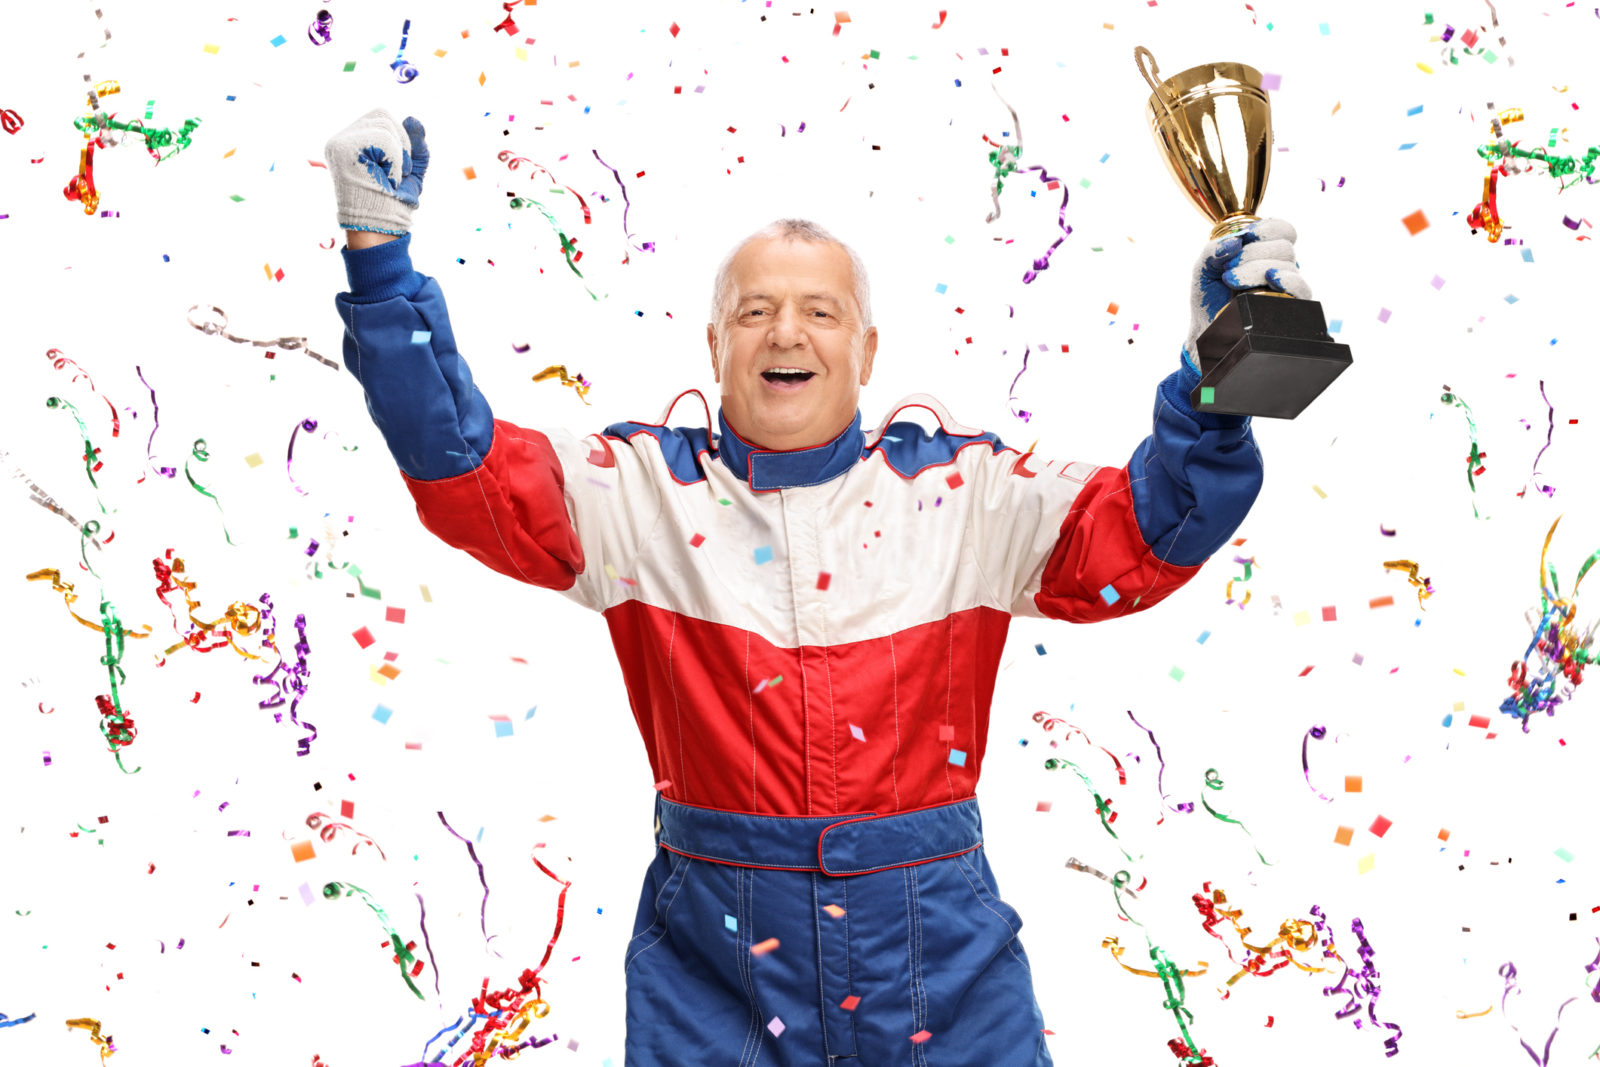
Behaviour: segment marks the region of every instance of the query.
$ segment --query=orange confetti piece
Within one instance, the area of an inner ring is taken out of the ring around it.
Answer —
[[[475,180],[476,176],[474,167],[469,166],[462,169],[467,180]]]
[[[925,1030],[919,1030],[916,1034],[910,1035],[910,1040],[914,1043],[920,1044],[926,1041],[932,1036],[930,1032]]]
[[[842,918],[846,914],[845,909],[837,905],[831,904],[824,906],[823,910],[829,914],[834,919]]]
[[[1395,600],[1391,594],[1379,597],[1369,599],[1369,608],[1375,609],[1379,607],[1389,606],[1393,606]]]
[[[291,847],[292,856],[297,863],[315,858],[314,848],[310,840],[294,842]]]
[[[762,956],[777,949],[780,943],[777,937],[766,939],[758,943],[752,945],[750,950],[752,955],[757,957]]]
[[[1345,792],[1350,793],[1358,793],[1362,792],[1362,776],[1358,775],[1347,775],[1345,778]]]
[[[1107,307],[1107,312],[1114,315],[1118,313],[1119,309],[1119,304],[1115,302],[1110,302]]]
[[[1401,220],[1411,235],[1415,235],[1428,227],[1429,223],[1423,211],[1420,209],[1405,217]]]
[[[1442,841],[1448,841],[1451,832],[1447,829],[1442,828],[1438,833],[1438,839]]]
[[[1336,844],[1343,846],[1347,846],[1352,842],[1354,830],[1350,827],[1342,826],[1337,828],[1336,834],[1334,839]]]

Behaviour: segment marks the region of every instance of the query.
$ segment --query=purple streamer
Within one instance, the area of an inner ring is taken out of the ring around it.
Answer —
[[[1015,401],[1014,389],[1021,376],[1026,371],[1030,354],[1028,346],[1024,344],[1022,368],[1012,382],[1009,390],[1008,403],[1014,416],[1019,417],[1022,421],[1027,422],[1031,420],[1031,412],[1016,408],[1013,402]],[[1002,355],[1006,354],[1003,349]]]
[[[1167,795],[1162,787],[1165,765],[1159,744],[1156,740],[1152,731],[1144,727],[1134,716],[1131,709],[1127,709],[1127,714],[1137,727],[1146,732],[1155,748],[1160,765],[1158,772],[1158,790],[1161,794],[1163,805],[1176,812],[1192,813],[1194,809],[1194,802],[1189,802],[1182,803],[1174,807],[1166,805]]]
[[[1335,1017],[1341,1019],[1360,1014],[1361,999],[1366,999],[1368,1017],[1374,1025],[1394,1030],[1395,1035],[1384,1039],[1387,1058],[1398,1054],[1398,1043],[1402,1035],[1401,1028],[1397,1024],[1380,1022],[1375,1013],[1375,1006],[1382,989],[1375,980],[1381,976],[1371,961],[1375,953],[1365,936],[1363,923],[1356,917],[1350,926],[1360,941],[1358,952],[1363,963],[1350,989],[1345,989],[1345,984],[1352,976],[1350,965],[1339,957],[1333,945],[1332,935],[1328,934],[1323,952],[1324,958],[1338,958],[1343,962],[1344,972],[1337,984],[1323,989],[1325,997],[1340,992],[1351,998],[1345,1008],[1336,1011]],[[1319,936],[1326,933],[1325,917],[1319,906],[1313,905],[1310,909]],[[1362,1021],[1359,1017],[1352,1020],[1357,1029],[1361,1027]]]
[[[1323,800],[1331,803],[1334,798],[1320,793],[1309,777],[1308,750],[1309,740],[1313,738],[1320,740],[1326,736],[1326,728],[1317,724],[1307,731],[1302,741],[1302,760],[1303,770],[1308,786]]]
[[[310,672],[305,660],[310,650],[305,631],[305,614],[296,616],[295,624],[299,637],[295,644],[296,662],[294,667],[286,669],[283,654],[279,651],[279,661],[268,674],[252,676],[253,684],[273,684],[277,693],[257,704],[262,709],[280,707],[285,701],[285,686],[293,687],[296,695],[290,705],[291,720],[297,725],[310,730],[311,736],[297,740],[298,756],[310,755],[310,743],[319,735],[316,727],[308,721],[302,723],[297,714],[298,703],[305,695],[308,685],[305,679]],[[270,595],[264,592],[261,597],[263,616],[266,622],[266,639],[271,641],[276,635],[276,622],[272,609]],[[285,670],[286,676],[283,680],[273,681],[280,670]],[[274,712],[274,722],[281,722],[283,712]]]
[[[416,894],[421,912],[420,924],[424,936],[425,946],[435,978],[436,995],[440,994],[439,985],[439,973],[431,947],[431,943],[426,927],[426,914],[425,903],[420,893]]]
[[[1539,474],[1539,462],[1545,452],[1549,448],[1553,437],[1554,415],[1553,407],[1548,400],[1544,387],[1544,382],[1541,378],[1539,383],[1541,394],[1547,405],[1548,411],[1547,416],[1549,422],[1546,445],[1542,448],[1536,457],[1530,479],[1531,480]],[[1548,497],[1553,498],[1554,488],[1548,485],[1540,486],[1535,482],[1535,487]]]
[[[293,450],[297,434],[303,429],[309,433],[315,431],[317,426],[317,420],[308,417],[298,423],[292,432],[288,445],[286,461],[286,471],[291,485],[300,495],[308,495],[308,491],[300,487],[293,477],[292,470]]]
[[[154,391],[142,376],[142,369],[136,364],[136,373],[149,392],[151,397],[153,409],[153,427],[147,443],[147,461],[154,464],[153,455],[151,451],[154,436],[159,427],[159,409]],[[174,478],[177,472],[175,467],[156,467],[157,472],[169,478]]]
[[[1041,257],[1034,259],[1032,269],[1024,273],[1022,280],[1024,284],[1031,283],[1041,271],[1048,269],[1050,257],[1072,231],[1072,227],[1064,222],[1064,216],[1069,197],[1069,190],[1066,182],[1061,182],[1062,201],[1058,211],[1058,225],[1062,230],[1062,236],[1056,239]],[[1048,174],[1043,166],[1036,165],[1022,168],[1024,170],[1038,170],[1041,182],[1047,183],[1060,180]]]
[[[1521,1037],[1519,1028],[1507,1021],[1517,1035],[1520,1044],[1533,1060],[1537,1067],[1547,1067],[1549,1061],[1550,1049],[1559,1030],[1560,1018],[1566,1007],[1579,998],[1572,997],[1562,1003],[1557,1012],[1556,1023],[1545,1043],[1542,1056],[1534,1051],[1532,1047]],[[1507,981],[1502,996],[1501,1010],[1504,1018],[1506,1001],[1510,993],[1515,992],[1520,996],[1521,990],[1516,987],[1516,969],[1513,962],[1509,961],[1496,972]]]
[[[469,855],[477,867],[481,883],[485,890],[480,909],[480,927],[486,939],[486,946],[489,939],[486,928],[486,909],[489,890],[483,865],[477,857],[473,843],[456,832],[447,821],[441,810],[438,816],[449,832],[460,840],[466,845]],[[496,957],[505,958],[495,950]]]
[[[591,149],[596,159],[605,167],[612,172],[622,192],[625,204],[622,223],[624,229],[625,239],[631,242],[632,236],[627,227],[627,215],[631,204],[625,186],[617,170],[611,167],[598,155],[598,151]],[[641,245],[633,246],[642,250],[651,252],[655,251],[655,242],[646,242]],[[803,122],[800,127],[801,132],[804,128]],[[627,259],[625,254],[625,264]]]

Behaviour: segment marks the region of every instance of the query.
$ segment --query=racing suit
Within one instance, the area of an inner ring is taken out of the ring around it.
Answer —
[[[496,420],[456,348],[440,283],[412,269],[408,237],[344,254],[351,290],[336,296],[345,356],[427,529],[502,574],[559,592],[605,617],[657,785],[656,841],[626,955],[626,1066],[1036,1067],[1051,1063],[1016,912],[1003,901],[984,851],[976,799],[996,675],[1012,615],[1095,622],[1150,608],[1185,583],[1235,531],[1259,492],[1263,470],[1247,417],[1197,413],[1186,398],[1197,376],[1181,367],[1157,386],[1153,430],[1122,468],[1056,461],[1004,447],[996,435],[959,425],[933,397],[910,396],[867,432],[858,413],[843,433],[815,447],[778,452],[750,445],[694,389],[679,395],[656,422],[619,422],[586,437]],[[932,412],[937,431],[895,417],[910,407]],[[690,396],[690,425],[668,427],[673,405]]]

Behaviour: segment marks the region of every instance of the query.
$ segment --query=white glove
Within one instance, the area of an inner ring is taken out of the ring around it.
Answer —
[[[330,138],[325,146],[325,159],[335,185],[340,229],[371,231],[401,236],[409,231],[412,210],[416,205],[430,157],[422,124],[409,115],[402,124],[381,107],[367,113]]]
[[[1263,219],[1250,225],[1246,231],[1209,242],[1194,266],[1191,288],[1191,326],[1182,354],[1185,363],[1199,375],[1198,338],[1237,291],[1263,286],[1303,299],[1311,299],[1311,290],[1299,272],[1292,245],[1297,236],[1293,225],[1281,219]]]

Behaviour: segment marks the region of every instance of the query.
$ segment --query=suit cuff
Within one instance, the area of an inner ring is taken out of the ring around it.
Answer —
[[[1237,428],[1248,425],[1252,416],[1197,411],[1190,402],[1190,394],[1202,377],[1185,362],[1178,371],[1164,379],[1160,387],[1168,402],[1182,414],[1193,421],[1203,429],[1224,429]]]
[[[398,296],[413,297],[426,279],[414,270],[409,256],[410,232],[394,240],[354,251],[347,246],[341,249],[349,285],[349,298],[352,303],[375,303]]]

